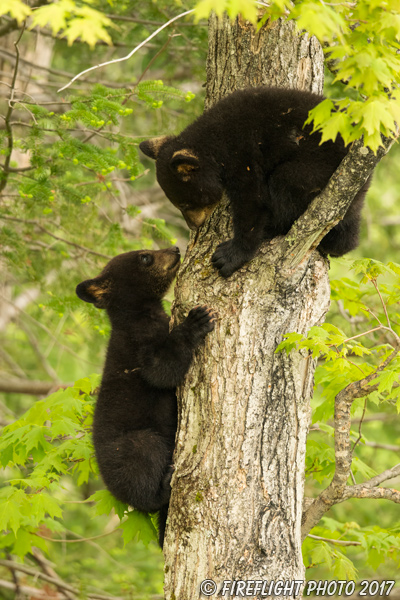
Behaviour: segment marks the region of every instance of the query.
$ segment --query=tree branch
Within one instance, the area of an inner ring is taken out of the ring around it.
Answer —
[[[24,23],[19,36],[17,40],[14,44],[16,52],[16,58],[10,93],[8,104],[8,110],[5,119],[5,126],[7,141],[7,150],[4,165],[0,165],[4,172],[0,182],[0,193],[3,191],[7,184],[12,151],[14,142],[11,124],[11,118],[14,106],[14,98],[17,75],[18,74],[19,58],[20,58],[18,44],[20,41],[25,29],[25,21]]]
[[[73,76],[71,73],[49,67],[45,67],[41,65],[36,64],[21,57],[20,57],[19,61],[24,64],[35,69],[44,71],[62,77],[66,78],[70,78]],[[105,81],[101,80],[99,81],[92,79],[84,79],[84,83],[93,84],[99,83],[108,87],[113,88],[124,88],[129,87],[130,83],[121,83]],[[14,62],[17,56],[1,47],[0,52],[0,56],[7,58]],[[56,87],[60,83],[50,82],[43,82],[43,83],[35,81],[35,84],[52,86]]]
[[[303,513],[302,524],[302,540],[306,536],[322,517],[333,505],[341,502],[346,499],[347,489],[346,484],[350,474],[353,455],[353,450],[350,439],[351,419],[350,412],[353,401],[357,398],[365,397],[372,392],[374,386],[369,386],[370,382],[375,380],[379,375],[397,355],[400,350],[400,344],[398,340],[396,345],[390,355],[377,368],[373,373],[358,381],[351,383],[338,393],[335,399],[334,427],[335,431],[335,471],[332,481],[328,486],[312,503]],[[394,499],[400,496],[400,492],[395,493],[391,492],[376,491],[368,496],[367,491],[382,482],[398,474],[397,467],[400,472],[400,464],[396,467],[372,479],[368,483],[352,486],[353,492],[361,495],[355,497],[384,497],[398,502]]]
[[[61,343],[53,333],[42,323],[33,317],[10,300],[2,295],[0,293],[0,299],[6,302],[15,308],[17,312],[25,316],[28,320],[32,322],[38,327],[44,331],[49,337],[51,339],[55,341],[59,347],[81,361],[82,361],[92,366],[98,367],[99,366],[87,359],[80,356],[69,347]]]
[[[22,572],[37,579],[41,579],[56,586],[59,589],[65,590],[79,597],[81,596],[81,591],[66,583],[58,577],[52,577],[33,568],[8,560],[0,560],[0,565],[9,569]],[[122,600],[124,598],[90,592],[87,594],[87,598],[93,600]],[[43,598],[43,590],[26,586],[21,586],[21,591],[35,597]],[[9,589],[16,589],[15,584],[1,580],[0,581],[0,586]],[[55,598],[60,597],[55,594]]]
[[[336,539],[327,538],[310,534],[308,534],[307,537],[313,539],[317,540],[322,541],[336,545],[343,546],[361,546],[361,542],[355,541],[348,541]]]
[[[27,394],[30,395],[45,396],[61,388],[64,389],[73,385],[73,383],[58,383],[46,381],[30,380],[25,379],[21,380],[16,379],[6,380],[0,380],[0,392],[9,393]]]
[[[53,385],[58,385],[59,381],[58,376],[56,372],[47,360],[40,348],[39,344],[36,338],[26,323],[23,322],[21,318],[18,318],[18,325],[24,332],[42,367],[45,372],[53,381]]]
[[[71,592],[65,589],[65,582],[61,579],[57,573],[52,567],[49,561],[45,559],[45,558],[38,549],[33,549],[32,554],[33,558],[42,570],[43,573],[48,576],[53,578],[55,580],[54,584],[59,590],[62,594],[68,600],[75,600],[76,596]],[[60,583],[55,583],[58,581]]]
[[[380,474],[372,478],[366,482],[360,485],[365,487],[372,488],[386,481],[394,478],[400,476],[400,462],[392,468],[386,470]]]
[[[127,60],[141,48],[161,31],[172,23],[178,19],[183,17],[194,12],[194,9],[191,9],[180,14],[174,17],[160,27],[137,46],[126,56],[93,66],[79,73],[74,77],[72,78],[70,82],[58,90],[59,93],[67,88],[76,80],[86,73],[104,66]]]
[[[51,237],[57,240],[65,243],[79,249],[83,251],[109,260],[111,257],[107,255],[94,251],[88,248],[68,240],[60,237],[54,234],[40,224],[36,221],[32,220],[28,220],[1,215],[0,218],[1,219],[17,222],[19,222],[35,226]]]
[[[382,136],[382,144],[375,155],[369,148],[363,146],[363,140],[358,140],[353,143],[348,153],[339,166],[324,189],[311,203],[303,214],[293,225],[282,243],[281,249],[283,254],[282,273],[291,272],[297,267],[312,249],[316,248],[322,239],[345,215],[356,194],[363,186],[380,160],[385,156],[393,144],[395,139],[386,138]]]
[[[350,498],[357,498],[361,499],[365,498],[372,499],[387,499],[400,504],[400,491],[396,490],[392,488],[384,488],[380,487],[372,488],[364,484],[356,484],[358,485],[346,487],[343,497],[341,501],[344,501]]]
[[[61,581],[30,567],[8,560],[0,560],[0,565],[9,569],[19,571],[38,579],[41,579],[50,583],[57,585],[57,587],[61,587],[66,590],[73,593],[78,594],[79,592],[71,586]]]

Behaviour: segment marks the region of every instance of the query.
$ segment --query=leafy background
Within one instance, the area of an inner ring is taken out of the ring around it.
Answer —
[[[33,580],[29,572],[10,570],[7,559],[44,573],[51,568],[77,595],[94,598],[102,594],[133,598],[162,597],[162,555],[155,542],[153,520],[113,500],[99,480],[90,437],[91,418],[109,330],[104,313],[79,301],[74,292],[77,283],[100,272],[109,256],[143,247],[164,247],[177,242],[183,251],[188,235],[184,222],[156,185],[151,161],[138,155],[138,143],[149,136],[177,132],[202,112],[207,48],[206,18],[211,8],[236,14],[239,9],[251,21],[257,18],[254,2],[202,1],[197,4],[195,19],[181,19],[162,31],[130,59],[86,74],[60,95],[56,91],[84,68],[125,55],[170,18],[193,7],[195,3],[75,1],[26,3],[19,0],[2,0],[0,23],[0,123],[0,192],[0,262],[2,274],[0,282],[0,420],[4,429],[0,444],[1,477],[0,504],[1,550],[0,573],[4,580],[47,590],[55,588],[48,580]],[[377,169],[365,206],[360,247],[345,259],[331,261],[332,307],[325,328],[314,330],[306,341],[287,337],[287,345],[301,343],[318,358],[313,424],[308,443],[306,495],[315,496],[331,479],[334,465],[332,428],[333,398],[339,389],[380,363],[399,332],[400,255],[398,149],[396,145]],[[307,0],[297,3],[291,16],[325,42],[331,71],[326,71],[326,103],[313,115],[316,127],[323,126],[326,139],[339,132],[349,141],[362,134],[375,149],[381,132],[389,136],[399,115],[397,94],[387,97],[387,87],[398,83],[400,19],[395,2],[330,5]],[[333,508],[303,545],[309,579],[395,579],[399,567],[400,527],[397,505],[384,500],[351,500]],[[400,446],[397,387],[400,365],[396,359],[382,378],[380,389],[365,400],[355,401],[353,441],[358,440],[352,472],[359,483],[397,463]],[[350,341],[346,340],[386,323],[386,308],[392,331],[381,328]],[[271,5],[270,14],[277,18],[287,5],[283,0]],[[14,591],[2,588],[4,598],[14,598]],[[16,42],[18,37],[19,65],[15,70]],[[9,103],[14,72],[16,92]],[[12,392],[23,387],[34,393]],[[348,112],[336,112],[337,103]]]

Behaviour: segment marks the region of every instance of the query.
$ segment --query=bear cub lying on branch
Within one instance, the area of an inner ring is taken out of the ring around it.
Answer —
[[[221,199],[224,191],[228,195],[233,215],[234,238],[218,245],[211,261],[223,277],[227,277],[252,258],[263,240],[286,234],[296,219],[303,214],[313,198],[321,192],[348,151],[341,137],[319,145],[321,138],[319,133],[311,134],[312,126],[303,127],[310,110],[323,100],[322,96],[303,91],[260,87],[236,91],[219,101],[177,136],[162,136],[142,142],[139,147],[146,155],[156,160],[157,179],[170,201],[180,209],[189,227],[193,229],[200,227]],[[368,181],[355,197],[344,218],[324,237],[319,246],[326,253],[339,257],[358,246],[360,217],[363,201],[369,185]]]
[[[100,390],[94,414],[93,433],[95,451],[101,475],[109,491],[119,500],[142,511],[151,512],[159,511],[159,541],[162,548],[171,489],[170,482],[173,471],[172,461],[177,425],[177,408],[175,388],[183,379],[189,368],[194,351],[214,327],[214,312],[205,306],[196,306],[182,323],[169,332],[169,321],[161,302],[180,266],[180,248],[174,247],[164,250],[154,251],[144,250],[125,253],[112,259],[98,277],[80,283],[75,290],[81,299],[107,311],[111,324],[111,332]]]

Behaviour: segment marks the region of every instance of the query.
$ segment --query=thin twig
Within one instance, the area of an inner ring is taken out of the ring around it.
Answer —
[[[24,573],[33,577],[36,579],[41,579],[58,587],[68,591],[80,597],[81,595],[81,591],[66,583],[58,578],[55,578],[30,567],[12,561],[0,560],[0,565],[10,569],[14,569]],[[88,592],[87,594],[87,598],[95,600],[123,600],[122,598],[103,594]],[[43,590],[36,590],[36,588],[26,588],[30,590],[32,590],[40,592],[40,596],[43,597]],[[3,581],[1,581],[0,585],[6,588]],[[23,592],[25,586],[21,588]],[[15,589],[14,585],[12,589]]]
[[[19,61],[24,64],[35,69],[43,71],[65,78],[69,78],[73,75],[71,73],[49,67],[45,67],[27,60],[27,59],[20,57]],[[88,84],[95,84],[99,83],[110,88],[122,88],[130,86],[128,83],[122,83],[106,81],[102,80],[98,81],[93,79],[85,79],[84,82]],[[13,61],[16,61],[16,57],[13,53],[8,51],[3,48],[0,48],[0,56],[2,56]],[[35,80],[35,85],[44,85],[52,87],[57,87],[60,83],[52,82],[39,82]],[[27,78],[27,81],[30,81],[30,78]]]
[[[109,260],[111,256],[100,253],[83,246],[76,243],[60,237],[54,234],[40,224],[36,221],[32,220],[28,220],[0,215],[1,220],[2,219],[36,226],[45,233],[50,236],[57,240],[65,243],[79,249],[83,251]]]
[[[120,528],[116,528],[109,532],[88,538],[79,537],[78,539],[72,539],[74,540],[64,538],[60,539],[45,536],[36,532],[31,532],[36,536],[41,538],[52,542],[63,543],[78,543],[89,542],[101,538],[106,537],[118,531],[122,532]]]
[[[353,484],[356,485],[356,482],[355,477],[353,473],[352,469],[350,469],[350,474]]]
[[[386,306],[378,286],[377,282],[375,278],[374,277],[371,281],[375,288],[379,296],[384,312],[385,315],[387,320],[388,326],[392,330],[391,325]]]
[[[64,90],[70,86],[70,85],[84,74],[102,67],[105,66],[128,60],[130,58],[141,48],[161,31],[175,21],[185,16],[194,12],[194,9],[191,9],[180,14],[174,17],[160,27],[147,38],[137,46],[126,56],[93,66],[77,74],[69,83],[58,90],[59,93]]]
[[[353,453],[356,446],[359,442],[361,440],[362,436],[361,430],[363,421],[365,416],[367,404],[367,398],[365,398],[364,404],[363,411],[359,424],[359,430],[358,428],[359,434],[359,436],[358,437],[354,443],[352,450]],[[354,479],[353,481],[354,485],[356,483]]]
[[[383,325],[379,325],[379,326],[367,331],[353,336],[343,341],[340,345],[344,344],[357,338],[362,337],[376,331],[383,329],[384,327]]]
[[[121,21],[131,22],[139,24],[146,25],[158,26],[163,25],[163,22],[158,21],[154,21],[132,17],[116,15],[109,14],[105,14],[106,17],[112,20]],[[188,23],[184,22],[179,24],[180,27],[206,26],[207,26],[207,21],[200,21],[197,23]]]
[[[0,382],[0,392],[11,393],[25,394],[37,396],[46,396],[52,392],[60,389],[64,389],[72,386],[73,382],[67,383],[60,383],[52,381],[42,381],[23,379],[15,379],[7,380],[3,378]]]
[[[14,567],[10,567],[9,566],[15,586],[15,600],[23,600],[24,596],[24,595],[21,589],[18,572]],[[7,559],[11,562],[12,562],[12,558],[10,554],[11,553],[7,553]]]
[[[176,34],[171,34],[168,38],[164,45],[161,48],[152,58],[149,62],[144,70],[135,84],[135,89],[137,86],[142,80],[145,75],[152,66],[157,59],[166,49],[170,43],[172,39],[172,38],[176,36]],[[126,103],[127,99],[123,101]]]
[[[10,94],[7,113],[5,119],[6,136],[8,141],[7,150],[4,165],[0,165],[4,172],[0,184],[0,194],[7,184],[12,151],[14,142],[11,124],[11,118],[14,106],[14,96],[19,64],[20,57],[18,45],[24,32],[26,23],[24,22],[19,36],[17,40],[14,44],[16,52],[16,58],[13,76],[11,84]]]
[[[26,335],[31,346],[38,358],[46,374],[51,378],[53,382],[53,386],[59,384],[59,379],[57,373],[49,363],[40,348],[35,336],[27,325],[23,323],[22,319],[18,319],[18,325]]]
[[[14,303],[4,296],[0,294],[0,299],[5,302],[6,302],[15,308],[17,312],[23,314],[26,318],[32,322],[38,327],[44,331],[50,338],[55,339],[59,347],[67,352],[76,358],[88,364],[97,368],[99,366],[94,363],[79,355],[66,345],[62,344],[46,326],[31,315],[22,309]]]
[[[59,590],[63,596],[69,600],[75,600],[76,596],[71,592],[65,589],[65,583],[60,577],[50,564],[41,553],[37,548],[32,551],[32,556],[42,570],[44,574],[54,579],[54,584]]]
[[[362,542],[353,541],[349,541],[334,539],[317,536],[312,534],[308,534],[307,537],[317,540],[341,546],[360,546]]]

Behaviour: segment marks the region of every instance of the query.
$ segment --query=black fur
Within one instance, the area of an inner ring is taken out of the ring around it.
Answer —
[[[237,91],[221,100],[178,135],[151,139],[141,143],[140,147],[145,154],[156,159],[157,178],[166,195],[182,212],[189,226],[194,229],[200,226],[220,200],[224,190],[229,197],[233,214],[234,238],[219,245],[211,260],[222,276],[227,277],[253,257],[262,241],[288,232],[292,224],[304,211],[314,197],[320,193],[348,151],[340,137],[334,142],[328,141],[320,146],[320,133],[311,134],[311,126],[303,127],[309,111],[324,98],[308,92],[275,88],[259,87]],[[319,246],[323,251],[334,256],[340,256],[355,248],[358,244],[360,217],[363,201],[369,185],[369,180],[354,199],[343,220],[326,235]]]
[[[170,494],[170,482],[173,471],[172,461],[177,423],[176,385],[182,381],[190,365],[194,350],[214,327],[212,311],[205,306],[193,308],[182,323],[169,332],[169,319],[162,306],[161,300],[179,269],[180,259],[179,249],[174,247],[166,250],[152,251],[146,250],[125,253],[113,258],[98,277],[80,283],[75,291],[81,299],[107,311],[111,324],[111,332],[100,390],[94,414],[93,435],[95,451],[101,474],[107,487],[115,497],[141,511],[152,512],[159,511],[159,541],[162,548]]]

